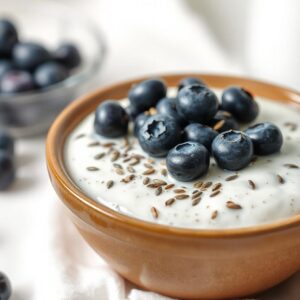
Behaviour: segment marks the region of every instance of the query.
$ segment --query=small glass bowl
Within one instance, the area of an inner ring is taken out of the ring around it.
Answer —
[[[62,42],[69,42],[73,43],[78,47],[82,57],[82,62],[80,66],[74,70],[68,78],[43,90],[36,90],[28,92],[12,94],[6,94],[0,93],[0,128],[7,129],[14,137],[30,136],[45,133],[59,112],[69,103],[80,95],[85,93],[88,89],[92,88],[105,55],[105,44],[99,30],[89,21],[80,15],[72,11],[67,7],[58,3],[52,3],[45,1],[10,1],[5,2],[4,7],[1,7],[1,17],[9,18],[15,22],[18,28],[20,39],[24,41],[35,41],[43,44],[50,49],[54,49]]]

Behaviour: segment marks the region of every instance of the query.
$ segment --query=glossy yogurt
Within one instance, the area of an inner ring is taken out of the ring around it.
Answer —
[[[271,222],[295,215],[300,213],[300,110],[295,107],[285,105],[264,99],[257,98],[260,108],[260,113],[255,123],[262,122],[274,122],[281,130],[284,137],[284,143],[280,153],[255,159],[248,167],[237,172],[224,171],[218,168],[212,158],[208,174],[204,177],[189,183],[175,181],[167,172],[164,159],[151,158],[142,150],[131,131],[127,138],[108,139],[95,135],[93,128],[94,114],[89,115],[78,125],[68,137],[65,145],[64,154],[65,163],[68,171],[75,184],[87,195],[96,201],[117,211],[142,220],[178,227],[216,229],[246,227]],[[125,107],[128,99],[123,99],[122,103]],[[170,88],[169,93],[174,95],[174,90]],[[216,91],[219,96],[221,91]]]

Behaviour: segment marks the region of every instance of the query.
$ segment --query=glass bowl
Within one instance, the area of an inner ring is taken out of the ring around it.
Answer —
[[[0,94],[0,127],[6,129],[15,137],[30,136],[45,133],[59,112],[69,103],[80,95],[85,93],[88,89],[92,88],[105,55],[105,44],[98,28],[88,20],[72,11],[67,7],[58,3],[52,3],[45,1],[38,2],[34,1],[7,1],[1,8],[1,13],[0,17],[8,18],[15,22],[18,28],[20,39],[26,41],[35,41],[43,44],[50,50],[54,49],[62,42],[69,42],[73,43],[78,47],[82,57],[82,62],[80,66],[76,68],[68,78],[43,90],[37,90],[14,94]]]

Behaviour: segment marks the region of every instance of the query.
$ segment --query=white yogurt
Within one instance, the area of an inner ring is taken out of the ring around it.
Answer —
[[[140,147],[135,137],[129,133],[129,140],[132,147],[127,157],[123,157],[125,149],[124,144],[124,138],[116,139],[106,139],[95,135],[93,131],[93,113],[85,118],[74,130],[67,139],[65,147],[65,163],[68,171],[75,184],[87,195],[93,199],[113,209],[136,218],[156,223],[180,227],[193,228],[231,228],[251,226],[270,222],[295,215],[300,213],[300,168],[290,168],[287,164],[300,165],[300,110],[296,108],[258,98],[260,113],[255,123],[262,122],[273,122],[281,129],[284,137],[284,144],[280,153],[271,156],[259,157],[257,161],[244,169],[236,173],[222,170],[217,167],[212,159],[208,174],[196,181],[213,182],[212,186],[203,191],[200,202],[196,205],[192,205],[192,192],[196,190],[193,186],[195,182],[186,183],[182,182],[177,182],[169,175],[164,176],[160,171],[167,168],[163,165],[164,159],[155,159],[153,166],[155,173],[147,176],[152,180],[157,179],[164,180],[169,184],[174,183],[176,187],[166,190],[162,187],[163,192],[159,195],[155,195],[157,189],[148,187],[143,184],[145,170],[148,156]],[[138,164],[133,166],[135,178],[127,183],[120,181],[131,174],[126,167],[134,161],[123,162],[133,154],[139,154],[145,156]],[[189,198],[182,200],[175,200],[173,204],[166,207],[165,202],[175,196],[174,190],[185,186]],[[115,162],[111,162],[112,152],[102,144],[111,142],[116,143],[113,147],[122,154]],[[212,197],[212,188],[215,183],[221,183],[220,193]],[[119,164],[123,167],[124,175],[117,174],[113,163]],[[228,177],[235,174],[239,176],[233,180],[225,181]],[[100,153],[105,153],[105,156],[98,160],[94,157]],[[107,184],[111,179],[114,183],[112,187],[108,189]],[[235,209],[228,205],[228,201],[233,201]],[[249,183],[249,179],[255,184],[255,190]],[[285,181],[280,183],[278,175]],[[92,145],[98,141],[102,145]],[[125,106],[128,100],[122,100]],[[220,95],[220,90],[215,92]],[[172,89],[169,93],[175,93]]]

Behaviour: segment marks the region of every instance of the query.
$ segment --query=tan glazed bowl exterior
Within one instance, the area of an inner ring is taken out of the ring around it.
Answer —
[[[122,276],[141,287],[166,295],[186,299],[218,299],[242,297],[252,295],[269,288],[286,279],[300,269],[300,215],[270,224],[238,229],[216,230],[195,230],[164,226],[138,220],[118,213],[94,201],[86,196],[77,188],[68,175],[64,165],[63,152],[65,139],[77,124],[97,107],[100,102],[107,99],[120,99],[126,97],[129,88],[135,83],[146,78],[142,78],[102,88],[76,101],[67,107],[56,120],[49,133],[47,141],[47,160],[50,177],[55,190],[70,212],[71,218],[81,234],[90,246],[102,257]],[[253,94],[300,107],[300,93],[266,83],[238,77],[198,74],[182,74],[161,76],[169,86],[176,86],[183,77],[192,76],[202,78],[210,87],[224,88],[230,85],[238,85],[250,90]]]

